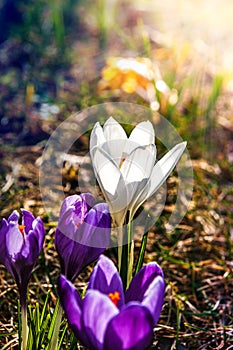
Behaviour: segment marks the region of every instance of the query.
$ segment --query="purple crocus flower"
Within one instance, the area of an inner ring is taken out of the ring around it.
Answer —
[[[159,318],[163,304],[165,285],[163,273],[160,267],[154,262],[150,263],[145,266],[134,276],[128,289],[124,293],[121,279],[113,262],[103,255],[101,255],[91,275],[87,291],[83,300],[71,282],[61,275],[59,279],[58,290],[60,298],[70,326],[73,331],[82,344],[92,350],[142,350],[147,348],[153,340],[153,329]]]
[[[19,218],[19,214],[16,210],[12,212],[8,219],[3,219],[0,229],[0,263],[4,264],[7,269],[15,279],[20,292],[21,306],[26,308],[26,292],[29,279],[34,266],[37,260],[43,245],[45,234],[44,226],[42,221],[39,217],[35,219],[31,212],[22,209],[22,224],[18,224]]]
[[[55,235],[55,244],[60,258],[62,274],[64,274],[69,280],[74,281],[76,277],[84,267],[94,261],[108,246],[110,242],[111,218],[109,212],[108,205],[105,203],[101,203],[95,204],[95,199],[90,193],[85,193],[80,195],[73,195],[66,198],[63,202],[60,213],[58,225]]]

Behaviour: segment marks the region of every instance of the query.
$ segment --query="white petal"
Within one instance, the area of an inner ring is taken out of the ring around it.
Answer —
[[[154,129],[152,123],[148,121],[144,122],[142,122],[136,125],[136,126],[133,130],[130,135],[129,140],[138,144],[142,146],[151,144],[155,144],[155,138]]]
[[[111,214],[115,221],[117,225],[122,225],[127,211],[128,202],[129,202],[126,188],[124,180],[119,168],[115,163],[103,149],[96,147],[92,152],[92,160],[95,173],[97,179],[100,187],[105,198],[109,205]]]
[[[171,149],[170,151],[165,154],[165,156],[156,163],[152,171],[150,181],[150,186],[148,191],[147,198],[149,198],[164,182],[173,170],[178,162],[185,149],[187,143],[185,142],[181,142],[183,143],[178,144]]]
[[[90,138],[90,152],[94,147],[99,146],[105,143],[106,141],[103,131],[102,127],[100,125],[98,121],[94,126],[91,133]]]
[[[123,176],[127,184],[128,183],[138,181],[140,181],[145,178],[149,178],[151,174],[155,162],[156,152],[155,146],[156,145],[153,144],[142,147],[140,146],[133,150],[131,154],[127,156],[126,157],[122,165],[121,170]]]
[[[112,117],[110,117],[105,123],[103,128],[103,132],[105,137],[107,141],[112,140],[126,140],[127,138],[127,136],[122,126]]]
[[[128,202],[128,208],[131,212],[134,207],[134,203],[141,194],[146,186],[151,174],[155,160],[155,145],[147,145],[149,146],[139,147],[136,149],[127,157],[122,166],[121,171],[126,182],[126,190]]]
[[[108,144],[108,151],[111,156],[118,165],[119,166],[121,162],[123,150],[124,150],[125,144],[128,141],[127,136],[123,128],[122,127],[114,118],[110,117],[105,123],[103,129],[104,137],[105,137]]]
[[[113,196],[115,195],[119,181],[122,176],[119,168],[104,149],[100,147],[95,147],[95,148],[91,150],[91,154],[93,166],[94,168],[95,174],[99,182],[99,184],[104,193],[107,191],[107,192]]]
[[[186,146],[187,142],[183,142],[173,147],[170,151],[166,153],[164,157],[157,162],[153,168],[150,178],[147,184],[133,205],[133,209],[132,211],[134,216],[136,211],[143,202],[157,191],[160,186],[165,182],[167,178],[175,167],[179,160]]]
[[[145,178],[140,181],[128,183],[126,186],[126,191],[129,203],[128,207],[128,211],[129,209],[132,217],[132,211],[134,211],[135,203],[138,197],[140,197],[140,196],[147,184],[148,180],[149,179]]]

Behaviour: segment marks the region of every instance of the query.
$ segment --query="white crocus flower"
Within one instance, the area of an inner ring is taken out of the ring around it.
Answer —
[[[156,151],[154,130],[152,124],[148,121],[139,123],[133,130],[128,138],[126,133],[120,124],[114,118],[110,117],[105,123],[103,129],[97,121],[92,131],[90,139],[90,152],[96,178],[104,195],[106,200],[109,204],[112,217],[118,226],[123,226],[127,211],[129,211],[129,219],[131,220],[139,207],[146,199],[152,196],[165,181],[176,165],[180,158],[186,146],[186,142],[179,143],[170,150],[163,158],[156,162]]]

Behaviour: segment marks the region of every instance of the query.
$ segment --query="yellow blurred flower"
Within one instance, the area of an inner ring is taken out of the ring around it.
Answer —
[[[145,101],[149,102],[151,108],[155,110],[159,110],[160,106],[156,96],[156,91],[158,91],[162,97],[162,99],[166,99],[166,105],[169,100],[169,96],[171,91],[167,84],[162,80],[160,72],[157,65],[156,65],[148,58],[141,57],[131,58],[112,57],[107,59],[106,65],[102,70],[102,79],[99,81],[98,88],[99,93],[110,90],[118,93],[122,91],[129,94],[135,93],[142,97]],[[174,96],[172,101],[175,101]],[[174,89],[173,91],[173,97],[174,95]]]
[[[102,78],[99,84],[99,92],[108,89],[113,90],[117,89],[121,89],[125,92],[130,94],[137,92],[138,88],[147,89],[152,83],[155,77],[155,74],[153,69],[152,62],[147,58],[122,58],[114,57],[108,59],[105,66],[102,71]]]

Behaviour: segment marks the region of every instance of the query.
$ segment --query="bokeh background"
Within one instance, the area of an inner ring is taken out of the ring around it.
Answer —
[[[149,1],[105,0],[90,1],[76,0],[0,0],[0,217],[7,217],[13,209],[25,208],[42,217],[46,224],[47,236],[43,253],[30,282],[30,299],[42,306],[46,292],[51,291],[50,311],[54,308],[56,297],[56,279],[59,273],[59,265],[53,244],[53,239],[56,222],[52,222],[44,208],[39,187],[39,171],[44,147],[51,134],[62,121],[90,106],[108,102],[130,102],[144,106],[168,119],[188,144],[188,150],[192,159],[194,172],[194,193],[188,212],[177,228],[169,234],[164,228],[164,222],[173,210],[177,192],[177,175],[175,171],[167,181],[168,191],[165,208],[160,219],[150,231],[145,261],[157,260],[163,267],[167,284],[167,292],[163,311],[156,331],[153,349],[231,349],[233,345],[232,307],[233,303],[233,267],[232,263],[233,245],[233,209],[233,168],[233,56],[232,33],[233,4],[231,0],[177,0]],[[14,282],[4,268],[0,265],[0,344],[3,349],[17,348],[17,290]],[[79,161],[88,149],[88,132],[74,144],[69,155],[64,158],[62,191],[67,195],[78,192],[78,181]],[[90,273],[89,269],[78,278],[77,287],[83,289]],[[71,341],[67,332],[63,347],[69,349]],[[164,152],[163,146],[158,142],[159,155]]]

